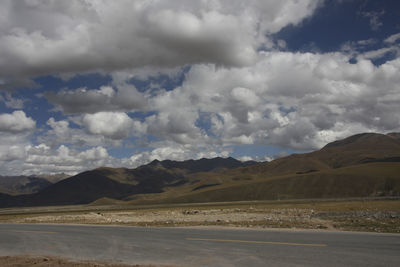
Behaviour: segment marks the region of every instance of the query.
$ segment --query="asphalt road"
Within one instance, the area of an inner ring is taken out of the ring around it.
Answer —
[[[400,266],[400,235],[344,232],[325,232],[270,230],[258,230],[215,228],[156,228],[101,226],[43,225],[24,225],[0,224],[0,255],[18,255],[22,254],[35,255],[60,256],[80,260],[108,261],[117,263],[140,264],[165,264],[181,266]]]

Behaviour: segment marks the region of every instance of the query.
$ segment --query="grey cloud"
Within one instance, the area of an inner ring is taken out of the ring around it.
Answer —
[[[146,118],[145,123],[147,126],[147,133],[151,135],[159,137],[163,139],[168,140],[175,142],[179,144],[192,144],[200,142],[203,143],[207,141],[207,137],[202,129],[196,126],[196,122],[199,117],[197,112],[186,109],[183,113],[181,109],[176,109],[175,106],[171,110],[163,109],[158,112],[158,114],[150,116]]]
[[[254,66],[241,68],[216,68],[211,65],[194,66],[187,74],[184,83],[173,91],[158,95],[151,100],[151,106],[161,114],[171,112],[171,107],[180,107],[180,113],[188,117],[183,119],[189,128],[180,127],[167,120],[162,130],[154,128],[154,132],[158,131],[167,140],[176,128],[188,134],[192,132],[203,133],[206,124],[210,125],[207,142],[217,142],[226,146],[233,144],[253,144],[260,143],[304,150],[314,149],[338,138],[364,131],[386,132],[399,130],[400,119],[397,115],[400,111],[398,103],[400,95],[399,78],[396,74],[399,69],[399,58],[376,67],[368,60],[360,60],[355,64],[349,64],[347,55],[339,53],[320,54],[279,52],[260,53],[258,62]],[[196,130],[195,123],[201,116],[203,120]],[[175,125],[170,129],[168,125]]]
[[[10,76],[2,76],[0,73],[0,90],[3,91],[11,93],[15,92],[18,88],[37,88],[39,87],[37,83],[36,83],[26,75]]]
[[[144,109],[147,105],[147,101],[143,95],[137,91],[133,85],[123,84],[118,87],[119,88],[115,91],[112,87],[104,86],[97,90],[98,89],[87,90],[86,88],[82,88],[74,90],[64,90],[56,93],[52,92],[46,92],[45,97],[53,104],[61,109],[64,113],[69,114],[92,113],[103,111],[128,111]]]
[[[61,120],[57,121],[53,118],[50,118],[47,122],[47,124],[50,128],[43,133],[37,138],[38,142],[43,144],[52,148],[57,147],[61,145],[68,145],[74,148],[84,148],[100,146],[120,146],[120,140],[115,140],[109,139],[102,135],[98,135],[89,133],[83,128],[71,128],[69,120]],[[81,123],[81,118],[75,118],[78,123]]]
[[[107,147],[107,142],[112,141],[119,142],[133,136],[145,139],[150,135],[157,137],[159,142],[145,141],[142,145],[153,150],[145,152],[135,153],[132,157],[119,160],[111,157],[98,162],[114,165],[132,167],[156,158],[188,159],[202,155],[229,155],[231,146],[239,144],[264,144],[299,150],[310,150],[319,148],[328,142],[360,132],[370,131],[383,132],[400,131],[400,108],[398,104],[400,100],[400,59],[389,61],[379,66],[375,66],[368,60],[361,60],[354,64],[349,64],[349,58],[346,54],[338,53],[316,54],[261,52],[256,65],[239,68],[219,68],[214,65],[194,65],[186,75],[182,85],[170,91],[160,89],[156,94],[145,96],[149,99],[148,108],[153,113],[139,122],[121,111],[105,111],[68,118],[82,128],[72,130],[67,121],[48,120],[48,124],[51,128],[39,140],[50,148],[50,152],[45,150],[31,156],[26,170],[34,170],[35,166],[49,171],[57,159],[52,160],[50,156],[57,156],[59,152],[53,150],[59,148],[61,143],[71,144],[77,147],[77,138],[86,142],[87,146],[96,146]],[[19,160],[18,148],[12,151],[8,147],[0,148],[6,166]],[[73,162],[73,157],[77,152],[67,152],[69,162],[63,169],[79,170],[78,166],[87,166],[82,161]],[[104,94],[106,99],[114,99],[117,92],[105,88],[93,91],[95,95]],[[17,144],[18,138],[11,141],[10,133],[3,133],[3,143]],[[41,159],[36,154],[49,155]],[[6,164],[4,159],[12,159],[16,159]]]
[[[7,162],[24,159],[25,157],[25,150],[23,146],[17,145],[12,145],[4,149],[0,149],[0,162],[3,161]]]
[[[161,67],[174,67],[188,64],[209,63],[226,66],[242,66],[255,62],[257,48],[267,41],[265,35],[276,32],[288,24],[296,24],[312,14],[320,2],[311,0],[299,1],[292,0],[260,1],[190,1],[175,0],[166,2],[160,1],[85,1],[81,0],[67,1],[9,1],[2,1],[3,14],[0,18],[0,78],[6,83],[2,87],[10,86],[10,82],[24,78],[57,73],[71,73],[93,71],[109,71],[139,68],[146,66]]]
[[[0,138],[9,145],[0,148],[0,160],[10,169],[16,167],[3,162],[7,160],[14,164],[27,157],[24,167],[27,172],[42,170],[54,171],[61,170],[73,172],[100,164],[107,164],[131,167],[156,159],[173,159],[180,160],[205,156],[229,155],[231,146],[239,144],[265,144],[300,150],[316,149],[330,141],[364,131],[400,131],[400,75],[400,59],[396,58],[379,66],[372,64],[371,60],[390,52],[398,55],[398,35],[393,35],[384,40],[384,47],[374,51],[366,51],[374,39],[345,44],[342,52],[325,53],[256,52],[258,47],[269,46],[268,34],[276,32],[286,25],[299,23],[316,9],[321,1],[197,1],[175,0],[171,1],[109,1],[105,2],[73,1],[66,8],[64,3],[37,1],[38,6],[30,6],[24,2],[3,2],[9,6],[0,11],[0,29],[0,62],[9,62],[9,69],[0,63],[0,86],[8,86],[20,78],[25,83],[29,77],[56,72],[64,77],[80,71],[112,71],[112,88],[63,90],[57,93],[46,92],[45,97],[68,117],[59,121],[52,119],[48,121],[49,128],[36,140],[44,145],[27,147],[28,134],[35,127],[25,113],[19,115],[25,123],[14,123],[15,114],[0,115]],[[159,85],[151,85],[147,92],[139,93],[128,81],[133,77],[147,78],[163,72],[175,77],[179,72],[179,66],[194,63],[185,75],[183,84],[168,92]],[[143,145],[153,150],[135,153],[132,157],[119,160],[108,156],[104,150],[110,145],[120,145],[133,139],[145,139],[150,135],[157,137],[159,142],[144,141]],[[135,119],[136,114],[129,112],[138,110],[151,112],[146,118]],[[24,19],[8,19],[23,13]],[[350,65],[349,59],[356,56],[358,61]],[[14,132],[25,133],[25,137],[16,137]],[[58,170],[57,163],[66,161]],[[91,151],[90,146],[101,147]],[[82,152],[78,145],[88,150]],[[68,125],[72,120],[76,126]]]

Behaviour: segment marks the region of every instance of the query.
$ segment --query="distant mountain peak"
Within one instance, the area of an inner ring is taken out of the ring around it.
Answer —
[[[247,163],[245,164],[238,160],[231,157],[226,158],[218,157],[213,158],[203,158],[195,160],[191,159],[190,160],[180,161],[166,160],[160,161],[156,159],[146,165],[140,167],[145,168],[146,166],[151,167],[162,167],[166,169],[180,169],[185,170],[189,172],[205,172],[220,169],[224,169],[224,168],[228,169],[246,166],[253,164],[251,163]]]

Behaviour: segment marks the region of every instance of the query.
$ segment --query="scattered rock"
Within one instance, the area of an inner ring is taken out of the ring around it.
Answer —
[[[198,210],[184,210],[183,209],[182,214],[186,215],[190,215],[199,214],[200,211]]]

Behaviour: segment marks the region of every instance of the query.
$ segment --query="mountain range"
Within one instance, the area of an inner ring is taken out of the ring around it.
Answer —
[[[69,177],[69,175],[63,174],[58,174],[56,175],[47,175],[25,176],[0,176],[0,193],[12,195],[30,194],[38,192],[47,187],[57,182]]]
[[[330,143],[321,149],[310,153],[295,154],[268,162],[241,162],[232,158],[220,158],[183,161],[157,160],[134,169],[104,167],[81,173],[46,186],[36,192],[12,196],[0,190],[0,207],[58,205],[84,204],[143,203],[171,203],[227,201],[317,198],[334,198],[396,196],[400,196],[400,133],[383,134],[363,133]]]

